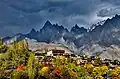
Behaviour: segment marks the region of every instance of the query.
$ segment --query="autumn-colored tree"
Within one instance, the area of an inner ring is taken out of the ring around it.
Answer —
[[[94,66],[91,64],[85,64],[84,68],[85,68],[88,73],[91,74],[93,72]]]
[[[113,69],[110,73],[110,74],[112,78],[112,79],[116,79],[114,78],[118,79],[117,78],[120,79],[120,67],[117,67]]]
[[[109,71],[107,66],[98,66],[100,67],[96,67],[93,69],[92,76],[92,77],[96,79],[96,78],[101,77],[99,78],[103,79],[107,76],[107,74]],[[105,74],[106,76],[104,76]]]

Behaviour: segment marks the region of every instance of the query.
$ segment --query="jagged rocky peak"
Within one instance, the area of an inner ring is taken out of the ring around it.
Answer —
[[[110,19],[109,17],[106,21],[108,22],[111,21],[109,22],[113,21],[117,21],[115,20],[119,21],[120,17],[120,15],[116,14],[115,16]]]
[[[52,25],[54,26],[59,26],[57,23],[55,24]]]
[[[47,32],[55,32],[53,33],[57,32],[60,33],[67,32],[69,31],[65,29],[67,28],[64,28],[61,24],[61,26],[56,23],[57,24],[51,24],[51,22],[47,20],[42,29],[40,29],[40,32],[44,33]]]
[[[102,26],[105,27],[103,28],[108,30],[109,29],[110,30],[111,28],[111,30],[116,28],[119,29],[120,29],[120,15],[117,15],[117,14],[112,18],[110,19],[109,17]]]
[[[101,21],[96,24],[93,24],[89,29],[90,32],[98,31],[102,30],[101,31],[103,30],[108,31],[106,30],[110,31],[111,28],[111,30],[115,28],[120,28],[120,15],[117,14],[112,18],[111,19],[109,18],[106,20]]]
[[[71,28],[71,32],[76,34],[80,34],[88,32],[87,31],[87,29],[83,27],[79,27],[77,24]]]
[[[100,27],[107,21],[105,20],[101,21],[100,21],[95,24],[94,24],[89,28],[88,29],[89,32],[94,31],[95,28],[96,30],[96,27],[100,26]]]
[[[114,17],[110,20],[113,20],[113,22],[117,22],[115,21],[119,22],[120,20],[120,15],[116,14],[115,17]]]
[[[71,28],[71,32],[73,33],[77,33],[75,32],[79,31],[80,28],[77,24]]]
[[[32,30],[31,29],[30,33],[36,33],[36,31],[33,27]]]
[[[116,14],[115,17],[120,17],[120,15]]]
[[[50,22],[48,19],[44,25],[45,26],[52,26],[51,22]]]
[[[53,25],[48,19],[41,30],[40,28],[40,31],[45,30],[53,29]]]
[[[35,39],[37,34],[40,32],[38,31],[36,31],[33,27],[32,30],[27,34],[25,36],[31,39]]]

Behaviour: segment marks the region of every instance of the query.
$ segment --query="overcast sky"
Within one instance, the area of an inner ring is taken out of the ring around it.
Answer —
[[[106,19],[115,15],[116,14],[120,14],[120,0],[0,0],[0,36],[4,36],[13,35],[20,32],[25,33],[29,32],[31,29],[32,28],[38,29],[38,30],[42,27],[46,20],[52,21],[50,22],[52,23],[57,23],[66,27],[70,29],[73,25],[77,24],[80,26],[89,27],[93,24]]]

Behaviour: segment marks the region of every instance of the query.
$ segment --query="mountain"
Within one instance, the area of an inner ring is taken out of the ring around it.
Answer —
[[[104,23],[104,24],[101,25],[101,24],[96,25],[94,28],[93,30],[93,28],[88,30],[90,31],[86,33],[82,38],[83,39],[79,38],[75,41],[77,41],[77,44],[80,43],[79,45],[82,44],[82,45],[87,44],[90,45],[95,44],[99,44],[104,46],[108,46],[108,47],[114,44],[119,46],[120,44],[120,16],[118,15],[117,15],[111,19],[107,19]],[[82,43],[83,41],[83,44]]]
[[[120,31],[120,16],[118,15],[117,15],[111,19],[106,20],[106,21],[103,25],[99,25],[94,28],[96,29],[93,29],[90,33],[92,40],[96,41],[95,42],[105,46],[109,46],[113,44],[118,45],[120,44],[120,33],[119,35]]]
[[[55,43],[60,43],[68,45],[74,50],[79,53],[82,52],[85,54],[94,55],[101,55],[101,53],[103,57],[105,50],[109,51],[110,50],[114,50],[112,49],[118,50],[118,49],[120,46],[120,15],[115,15],[113,18],[102,21],[92,25],[91,28],[87,29],[83,27],[79,27],[76,23],[76,25],[72,27],[70,31],[66,28],[61,25],[55,24],[51,24],[51,22],[50,21],[46,21],[46,22],[43,26],[39,31],[37,31],[34,29],[33,29],[27,34],[18,34],[14,36],[5,38],[4,37],[5,41],[10,40],[19,41],[26,38],[33,39],[37,41],[38,42]],[[117,47],[117,49],[115,48],[110,47],[113,46]],[[109,54],[109,53],[110,52],[106,53]],[[110,53],[109,57],[110,55],[112,57]]]
[[[76,25],[72,27],[70,32],[76,35],[83,34],[83,33],[87,33],[87,29],[83,28],[85,27],[79,27],[76,23]]]
[[[53,42],[62,38],[68,31],[67,29],[62,26],[57,25],[59,24],[54,24],[52,25],[48,20],[44,25],[42,29],[39,29],[41,30],[37,32],[34,30],[35,31],[31,30],[31,32],[26,35],[27,37],[31,38],[32,36],[32,38],[37,40],[39,42],[47,42],[48,43]]]
[[[84,42],[83,45],[79,48],[83,47],[82,52],[86,53],[84,54],[93,55],[98,55],[102,57],[103,58],[117,59],[120,60],[119,58],[120,52],[119,53],[120,47],[120,16],[118,15],[114,15],[116,16],[111,19],[108,19],[105,21],[103,25],[98,25],[93,29],[88,32],[80,41],[80,39],[76,42],[80,43],[81,42],[82,44],[81,40],[85,40],[85,44]]]
[[[39,42],[44,42],[49,43],[54,42],[59,40],[63,41],[62,40],[64,41],[64,36],[68,36],[67,35],[69,32],[66,27],[65,29],[62,25],[60,26],[57,24],[51,24],[50,21],[46,21],[46,22],[43,27],[43,28],[40,29],[40,31],[36,31],[34,28],[27,34],[22,34],[20,33],[8,38],[8,37],[3,38],[4,41],[6,41],[10,39],[14,39],[13,38],[17,40],[15,41],[19,41],[23,39],[26,38],[34,39],[38,41]],[[19,38],[20,40],[18,40]],[[6,39],[7,38],[9,39]]]

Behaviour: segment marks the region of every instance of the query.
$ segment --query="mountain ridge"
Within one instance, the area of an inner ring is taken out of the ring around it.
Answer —
[[[17,37],[16,38],[17,40],[15,41],[19,41],[26,38],[26,37],[28,38],[37,40],[38,42],[55,43],[60,43],[64,44],[64,43],[70,46],[74,49],[77,48],[80,53],[81,49],[82,51],[91,49],[92,46],[97,45],[97,47],[104,47],[106,48],[112,46],[110,45],[115,45],[119,47],[120,45],[120,15],[115,15],[113,18],[105,20],[106,21],[102,21],[92,26],[90,27],[92,28],[87,29],[83,27],[79,27],[76,23],[76,25],[72,27],[70,31],[66,28],[61,25],[56,24],[52,24],[51,22],[47,20],[43,27],[38,31],[37,31],[34,29],[33,29],[27,34],[18,34],[12,37],[11,38]],[[10,39],[9,37],[8,40]]]

